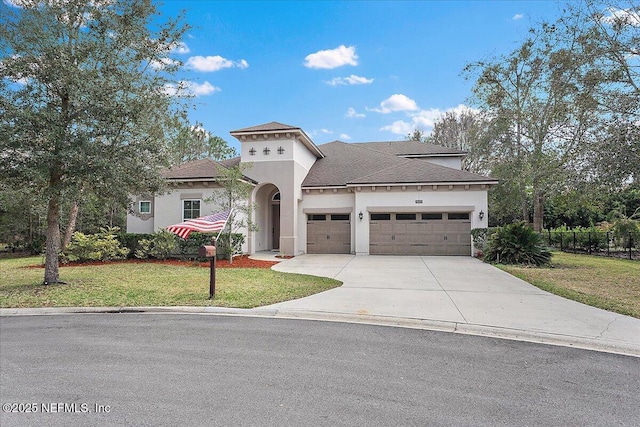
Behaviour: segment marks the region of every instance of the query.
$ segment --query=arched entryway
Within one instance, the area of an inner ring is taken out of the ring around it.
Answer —
[[[280,249],[280,231],[281,227],[280,212],[280,191],[278,187],[270,183],[264,183],[254,189],[254,201],[257,206],[254,221],[258,227],[258,231],[254,232],[252,252],[255,252]]]

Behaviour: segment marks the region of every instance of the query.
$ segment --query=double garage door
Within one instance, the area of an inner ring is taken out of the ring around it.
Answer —
[[[471,255],[471,223],[469,213],[448,213],[370,213],[370,254],[391,255],[456,255],[467,256]]]
[[[307,218],[307,253],[312,254],[349,254],[351,251],[351,231],[350,214],[309,214]]]

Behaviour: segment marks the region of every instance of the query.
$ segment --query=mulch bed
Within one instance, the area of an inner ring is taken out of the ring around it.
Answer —
[[[71,267],[96,266],[113,264],[134,263],[149,263],[179,266],[188,266],[209,268],[211,263],[189,260],[168,259],[164,260],[150,259],[146,260],[138,259],[126,259],[128,260],[113,261],[73,262],[65,264],[60,264],[60,268]],[[251,259],[247,254],[242,256],[234,257],[232,265],[228,260],[216,260],[216,268],[263,268],[267,269],[279,262],[257,260]],[[27,266],[26,268],[44,268],[44,264]]]

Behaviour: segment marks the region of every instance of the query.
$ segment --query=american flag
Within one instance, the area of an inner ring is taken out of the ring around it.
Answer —
[[[226,210],[214,214],[194,219],[190,219],[178,224],[172,225],[167,227],[166,230],[174,233],[182,238],[187,239],[190,233],[193,231],[206,233],[220,231],[225,227],[231,212],[231,210]]]

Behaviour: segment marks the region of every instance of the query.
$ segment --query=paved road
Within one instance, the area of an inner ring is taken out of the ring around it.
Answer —
[[[0,317],[0,403],[34,403],[38,414],[0,413],[2,427],[32,425],[62,426],[75,425],[206,425],[377,426],[400,425],[551,425],[636,425],[640,417],[640,358],[561,347],[421,330],[343,323],[211,315],[123,314],[88,314],[78,315]],[[58,413],[40,413],[44,409]]]

